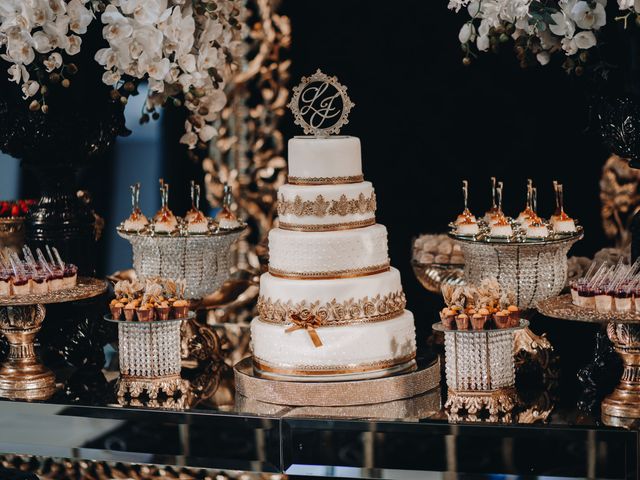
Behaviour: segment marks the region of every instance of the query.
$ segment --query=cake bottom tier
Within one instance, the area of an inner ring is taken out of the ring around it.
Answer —
[[[258,317],[253,320],[251,326],[251,339],[255,370],[262,376],[282,380],[309,381],[331,381],[376,378],[406,371],[415,368],[415,355],[416,349],[414,320],[411,312],[405,310],[401,315],[393,319],[377,322],[331,327],[320,327],[314,330],[323,345],[316,347],[309,332],[303,329],[286,332],[291,326],[273,324],[264,322]]]

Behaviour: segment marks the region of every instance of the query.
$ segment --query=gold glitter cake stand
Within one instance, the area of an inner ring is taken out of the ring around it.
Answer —
[[[0,297],[0,331],[6,338],[9,344],[9,351],[6,359],[0,366],[0,397],[25,400],[43,400],[49,398],[55,391],[55,375],[39,361],[34,349],[34,340],[42,325],[46,314],[45,305],[75,301],[95,297],[106,291],[107,285],[103,280],[80,277],[75,287],[44,294],[32,294],[8,297]]]
[[[312,382],[274,380],[260,377],[254,371],[252,358],[248,357],[238,362],[234,367],[236,390],[242,396],[261,402],[280,405],[325,407],[376,404],[414,397],[438,387],[440,382],[440,364],[437,358],[428,362],[417,360],[417,369],[411,372],[381,378],[364,380]]]
[[[621,379],[614,391],[602,401],[602,420],[606,425],[621,426],[632,424],[640,417],[640,315],[630,312],[612,312],[606,313],[598,312],[594,309],[586,308],[573,305],[571,295],[565,294],[538,302],[537,308],[539,312],[546,316],[560,319],[596,323],[607,324],[607,333],[623,363],[623,371]]]

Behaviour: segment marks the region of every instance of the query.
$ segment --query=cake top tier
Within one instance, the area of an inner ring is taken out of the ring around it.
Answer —
[[[324,138],[305,136],[289,139],[288,145],[289,183],[298,184],[355,183],[363,180],[362,170],[360,141],[357,137],[345,136],[336,136]]]

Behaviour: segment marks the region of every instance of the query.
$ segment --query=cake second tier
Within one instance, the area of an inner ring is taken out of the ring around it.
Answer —
[[[339,230],[369,226],[375,224],[376,200],[374,190],[370,181],[350,184],[306,186],[286,184],[279,188],[278,195],[278,212],[280,228],[288,230],[311,231],[320,231]]]
[[[277,228],[271,230],[269,234],[269,272],[276,276],[294,278],[342,278],[355,277],[380,273],[389,270],[387,238],[387,229],[382,225],[377,224],[359,229],[324,232],[308,232],[290,231]]]

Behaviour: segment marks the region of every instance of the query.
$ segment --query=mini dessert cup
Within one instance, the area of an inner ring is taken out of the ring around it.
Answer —
[[[520,323],[521,313],[520,309],[516,306],[515,305],[511,305],[507,308],[509,319],[509,326],[513,328],[514,327],[519,326]]]
[[[171,307],[165,302],[155,307],[156,315],[156,316],[158,320],[169,320],[170,316]]]
[[[115,301],[110,304],[110,311],[113,319],[116,320],[120,320],[122,316],[124,308],[124,305],[119,302]]]
[[[12,285],[12,291],[14,295],[26,295],[31,292],[30,281],[26,278],[19,278],[13,280]]]
[[[31,292],[37,294],[46,294],[48,291],[48,287],[45,276],[35,276],[30,280],[31,286]]]
[[[468,330],[469,328],[469,318],[467,314],[462,313],[458,315],[457,315],[455,320],[456,324],[457,330]]]
[[[50,292],[58,291],[64,289],[64,276],[63,271],[59,269],[55,269],[48,279],[49,289]]]
[[[507,312],[503,311],[498,311],[500,312],[495,313],[493,317],[495,324],[498,329],[502,329],[510,327],[509,326],[509,315],[507,310]]]
[[[632,307],[632,295],[630,291],[623,288],[621,288],[616,290],[614,297],[614,303],[616,311],[621,312],[627,312],[631,311]]]
[[[136,310],[136,306],[134,302],[130,302],[125,306],[123,311],[124,311],[125,320],[129,321],[133,321],[135,317]]]
[[[578,282],[573,281],[571,282],[570,283],[570,290],[572,299],[572,303],[577,306],[582,306],[581,303],[581,298],[579,294],[578,286]]]
[[[138,321],[143,322],[149,322],[153,320],[153,310],[145,306],[140,306],[136,311],[136,313]]]
[[[595,307],[598,312],[606,313],[611,312],[613,304],[613,297],[609,292],[600,290],[596,293],[595,298]]]
[[[77,275],[78,269],[75,265],[71,264],[66,264],[63,273],[62,284],[64,288],[72,288],[76,285],[77,281]]]
[[[188,303],[186,300],[176,300],[173,304],[173,311],[175,319],[179,319],[186,318],[189,310]]]
[[[473,330],[484,330],[486,324],[488,319],[488,315],[483,315],[479,313],[476,313],[471,316],[471,323]]]
[[[8,296],[11,294],[11,290],[10,277],[8,276],[4,276],[0,277],[0,296]]]
[[[587,308],[595,309],[595,291],[590,288],[586,285],[579,285],[578,288],[579,302],[579,306]]]
[[[455,311],[448,308],[442,310],[440,315],[442,323],[446,329],[455,329],[455,319],[456,315]]]

